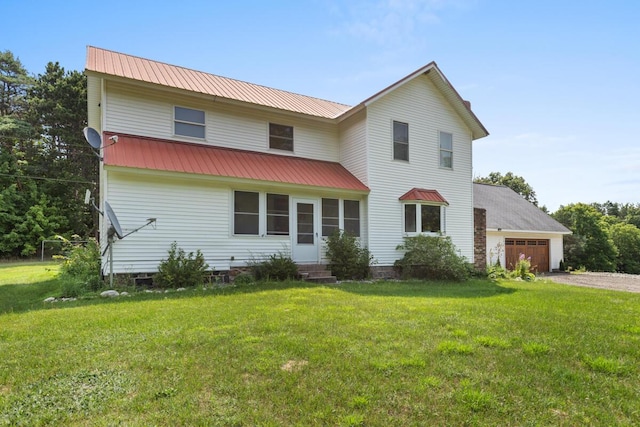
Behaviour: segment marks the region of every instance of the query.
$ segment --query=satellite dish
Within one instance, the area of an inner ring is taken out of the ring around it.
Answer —
[[[84,127],[83,131],[85,138],[92,148],[96,150],[100,150],[102,144],[102,140],[100,134],[94,129],[90,127]]]
[[[123,232],[115,213],[108,202],[105,200],[105,212],[117,237],[120,239],[124,238]]]

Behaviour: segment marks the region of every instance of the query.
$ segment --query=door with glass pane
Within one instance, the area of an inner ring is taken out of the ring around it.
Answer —
[[[319,253],[318,218],[318,205],[317,201],[304,199],[293,199],[294,211],[294,220],[292,236],[292,248],[293,258],[295,262],[304,263],[314,263],[318,262]]]

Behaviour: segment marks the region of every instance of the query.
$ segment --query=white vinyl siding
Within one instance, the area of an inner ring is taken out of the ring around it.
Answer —
[[[367,186],[369,181],[368,172],[368,150],[366,129],[366,109],[360,112],[340,123],[340,160],[341,164],[362,182]]]
[[[88,121],[88,126],[93,128],[100,132],[101,130],[101,115],[102,111],[101,104],[101,97],[102,93],[101,86],[102,79],[93,75],[87,75],[87,99]]]
[[[147,218],[158,218],[154,227],[147,227],[114,243],[114,272],[119,273],[154,273],[161,259],[166,259],[170,244],[174,241],[188,253],[201,250],[211,269],[226,270],[235,266],[244,266],[250,261],[281,252],[286,254],[290,253],[292,235],[267,235],[267,194],[288,195],[289,204],[293,198],[302,198],[320,201],[323,193],[297,189],[273,188],[263,183],[256,187],[245,184],[233,184],[205,176],[156,172],[125,171],[120,168],[111,168],[107,185],[103,188],[105,196],[115,211],[125,234],[145,223]],[[233,235],[234,191],[255,192],[260,194],[260,235]],[[346,195],[336,193],[335,198],[342,200]],[[103,256],[103,268],[109,268]]]
[[[337,194],[321,190],[272,188],[270,183],[233,183],[213,177],[152,172],[127,172],[112,168],[101,189],[117,213],[122,212],[121,224],[127,232],[143,224],[147,218],[157,217],[156,229],[148,227],[114,244],[115,272],[154,272],[173,240],[188,252],[200,249],[212,268],[223,269],[244,264],[257,254],[270,254],[290,250],[290,236],[266,236],[266,193],[272,193],[317,200],[319,207],[322,197],[340,199],[341,211],[344,200],[359,200],[361,243],[369,247],[379,266],[391,265],[403,255],[395,249],[403,240],[403,203],[397,199],[411,188],[436,189],[448,202],[443,229],[464,256],[473,261],[473,229],[471,132],[433,85],[428,75],[421,75],[374,101],[362,110],[340,123],[230,104],[199,95],[112,82],[105,84],[107,94],[104,98],[102,130],[178,141],[189,140],[173,135],[173,106],[178,105],[205,111],[206,134],[201,143],[223,147],[273,153],[268,144],[268,123],[285,123],[295,128],[295,153],[279,150],[278,155],[339,162],[371,189],[369,195]],[[260,192],[265,214],[260,226],[265,235],[233,236],[233,194],[236,190]],[[410,162],[394,161],[392,153],[392,124],[396,119],[410,124]],[[442,129],[451,133],[456,168],[449,170],[440,169],[439,133]]]
[[[295,156],[334,162],[340,161],[338,128],[335,124],[272,112],[258,111],[244,107],[175,94],[165,95],[161,92],[138,87],[132,87],[119,83],[109,82],[105,130],[143,136],[174,140],[190,140],[187,138],[174,135],[173,106],[178,105],[192,109],[205,111],[206,135],[201,143],[230,148],[273,153],[268,144],[269,123],[284,123],[295,128]],[[293,155],[294,153],[278,150],[278,155]]]
[[[368,228],[369,248],[380,265],[390,265],[402,255],[396,248],[407,234],[403,230],[404,204],[399,201],[399,197],[412,188],[424,188],[437,190],[449,203],[443,228],[446,235],[451,237],[456,247],[469,261],[473,261],[473,228],[471,132],[437,90],[427,76],[419,76],[369,105],[367,113],[367,132],[369,148],[369,185],[371,192],[368,199],[369,221]],[[392,138],[390,122],[400,117],[409,123],[411,131],[410,139],[411,153],[410,162],[392,161],[389,152],[389,142]],[[456,154],[456,169],[451,171],[443,171],[439,166],[440,147],[438,133],[440,129],[449,129],[453,136],[453,150]]]

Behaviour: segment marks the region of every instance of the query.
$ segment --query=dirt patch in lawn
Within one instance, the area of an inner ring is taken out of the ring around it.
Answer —
[[[590,272],[586,273],[574,273],[570,274],[564,273],[551,273],[543,276],[557,283],[612,290],[640,293],[640,275],[636,275],[616,273],[601,273]]]

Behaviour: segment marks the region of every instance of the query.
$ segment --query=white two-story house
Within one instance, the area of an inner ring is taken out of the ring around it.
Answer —
[[[405,237],[421,233],[449,235],[459,252],[471,262],[474,256],[472,161],[472,141],[489,135],[487,131],[433,61],[353,107],[89,46],[85,71],[88,78],[88,124],[102,135],[103,142],[117,134],[117,144],[105,143],[101,151],[100,198],[112,206],[125,233],[145,223],[146,218],[157,218],[154,229],[150,226],[113,243],[113,268],[116,273],[154,273],[173,241],[187,252],[201,250],[210,266],[219,271],[245,265],[248,261],[279,252],[288,253],[298,263],[324,263],[323,239],[338,228],[357,235],[374,256],[377,268],[388,268],[403,255],[396,248]],[[108,223],[104,220],[101,228],[105,240]]]

